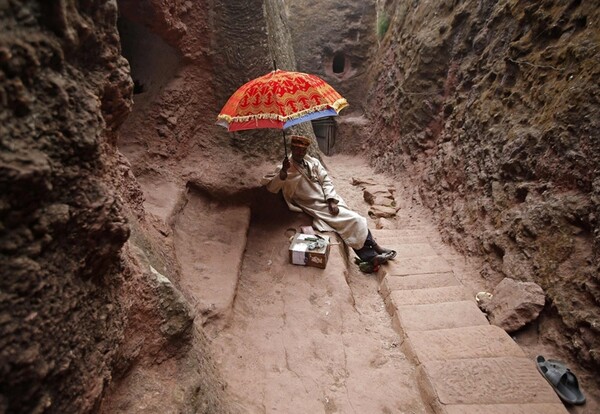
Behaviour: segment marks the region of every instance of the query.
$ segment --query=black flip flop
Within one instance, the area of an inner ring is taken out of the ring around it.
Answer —
[[[586,400],[585,397],[579,388],[577,377],[563,364],[559,361],[553,360],[547,360],[542,356],[536,356],[536,366],[538,370],[553,388],[562,401],[569,404],[576,405],[584,404]]]

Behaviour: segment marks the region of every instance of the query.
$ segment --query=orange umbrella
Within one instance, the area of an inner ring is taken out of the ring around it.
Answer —
[[[240,87],[229,99],[217,117],[217,124],[224,126],[230,131],[236,131],[259,128],[274,128],[283,130],[293,125],[310,120],[336,115],[348,105],[347,101],[325,81],[314,75],[298,72],[275,70],[267,74],[252,80]]]

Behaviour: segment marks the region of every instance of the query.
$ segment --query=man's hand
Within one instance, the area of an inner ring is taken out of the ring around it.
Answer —
[[[339,208],[337,204],[338,203],[337,200],[333,199],[328,199],[327,202],[329,211],[333,216],[337,216],[339,213]]]
[[[282,164],[282,168],[279,173],[279,176],[281,180],[285,180],[287,177],[287,172],[290,166],[290,162],[288,158],[287,157],[283,160]]]

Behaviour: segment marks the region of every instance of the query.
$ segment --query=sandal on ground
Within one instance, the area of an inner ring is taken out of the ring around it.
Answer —
[[[576,377],[565,365],[558,361],[554,360],[547,360],[542,356],[536,356],[536,366],[538,370],[553,388],[554,390],[563,402],[574,405],[579,405],[584,404],[586,400],[585,397],[579,388],[578,381]]]

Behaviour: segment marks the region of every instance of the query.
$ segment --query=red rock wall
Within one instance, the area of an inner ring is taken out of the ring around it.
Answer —
[[[254,176],[248,171],[269,156],[283,154],[280,132],[272,130],[248,131],[229,133],[222,127],[215,125],[218,112],[236,89],[251,79],[263,75],[272,69],[273,61],[271,50],[281,52],[280,61],[285,61],[284,49],[270,46],[265,8],[262,1],[220,1],[208,3],[181,2],[168,5],[163,2],[145,2],[124,0],[120,2],[122,19],[137,24],[166,43],[179,58],[176,69],[170,76],[163,72],[160,90],[134,96],[134,111],[120,131],[119,147],[131,162],[135,174],[139,177],[151,172],[179,181],[185,176],[186,180],[214,195],[231,194],[258,184]],[[128,56],[134,69],[151,49]],[[159,55],[154,61],[160,61],[164,55]],[[250,153],[255,160],[247,160]],[[134,78],[139,75],[133,70]]]
[[[363,113],[363,106],[366,102],[364,98],[368,90],[367,73],[377,43],[375,25],[376,12],[374,0],[349,2],[310,0],[292,0],[286,2],[285,8],[288,19],[298,66],[298,70],[321,76],[346,98],[350,105],[342,114]],[[336,59],[336,69],[334,72],[334,59]]]
[[[600,133],[599,78],[600,10],[593,2],[571,1],[449,1],[386,2],[384,9],[390,14],[390,25],[371,68],[374,80],[368,102],[372,127],[367,143],[374,166],[416,182],[422,200],[434,211],[447,238],[468,253],[486,256],[488,265],[482,273],[493,285],[505,276],[541,284],[549,300],[546,314],[557,313],[562,323],[557,330],[548,326],[545,339],[569,348],[586,366],[600,368],[600,259],[600,174]]]
[[[18,1],[0,1],[0,209],[0,412],[87,412],[97,405],[103,389],[111,377],[111,364],[123,339],[125,316],[122,305],[115,298],[122,282],[119,251],[130,234],[120,204],[106,177],[104,146],[109,145],[112,133],[129,113],[131,86],[126,61],[120,57],[116,29],[117,10],[115,2],[97,1],[80,2],[77,9],[73,2]]]
[[[284,24],[275,2],[119,1],[97,0],[78,2],[58,1],[0,0],[0,315],[0,412],[113,412],[141,400],[178,411],[228,412],[223,391],[201,333],[192,333],[194,315],[184,296],[176,288],[179,270],[166,224],[144,211],[144,195],[136,177],[146,177],[151,188],[156,176],[183,188],[189,181],[213,195],[242,193],[260,184],[252,168],[281,151],[279,132],[231,135],[213,124],[228,95],[244,82],[271,69],[273,58],[290,65],[292,53],[277,28]],[[151,93],[143,97],[136,95],[131,117],[133,84],[128,63],[121,55],[117,18],[126,28],[121,35],[135,41],[150,33],[158,47],[145,49],[133,43],[132,65]],[[152,373],[157,360],[174,373],[166,379]],[[165,390],[165,396],[148,395],[145,380]],[[127,373],[141,373],[133,379]],[[179,401],[181,389],[186,397]]]

